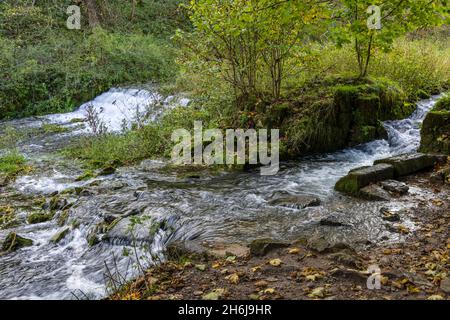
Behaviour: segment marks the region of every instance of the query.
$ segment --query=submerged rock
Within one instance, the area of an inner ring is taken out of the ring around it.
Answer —
[[[289,246],[290,244],[286,242],[279,241],[271,239],[259,239],[252,241],[249,246],[250,252],[253,256],[263,256],[267,254],[271,251],[281,248],[285,248]]]
[[[279,206],[297,209],[303,209],[308,207],[319,206],[321,203],[320,199],[316,197],[305,195],[289,195],[285,196],[276,197],[268,202],[270,205]]]
[[[53,217],[54,216],[50,213],[46,214],[38,213],[33,213],[27,217],[27,222],[30,224],[36,224],[48,221],[52,219]]]
[[[108,166],[104,168],[97,174],[100,176],[104,176],[114,174],[116,172],[116,168],[112,166]]]
[[[370,167],[364,167],[355,169],[350,171],[348,175],[342,178],[336,183],[335,188],[338,191],[346,193],[352,195],[358,195],[359,191],[370,184],[385,180],[392,179],[394,176],[394,167],[389,164],[385,164],[381,163]]]
[[[390,192],[396,193],[402,195],[408,194],[409,188],[405,183],[399,181],[393,180],[385,180],[387,181],[383,181],[379,184],[383,187],[382,188]]]
[[[20,236],[13,232],[8,234],[2,245],[2,250],[0,251],[6,252],[10,252],[15,251],[21,248],[33,245],[33,241],[30,239],[25,238]]]
[[[50,242],[54,243],[58,243],[63,239],[66,237],[70,230],[70,228],[69,227],[65,227],[60,231],[55,234],[50,240]]]
[[[402,219],[401,218],[398,212],[393,212],[386,208],[381,208],[380,212],[381,212],[383,220],[391,222],[398,222]]]
[[[345,222],[344,224],[339,217],[335,215],[331,215],[327,217],[320,220],[320,225],[324,226],[337,227],[341,226],[345,226]]]
[[[416,154],[406,154],[384,159],[379,160],[375,161],[376,166],[377,165],[385,164],[393,166],[396,177],[406,176],[423,170],[431,168],[439,161],[439,157],[434,155],[418,153]]]
[[[387,201],[391,200],[391,198],[390,194],[381,187],[375,184],[368,186],[361,189],[359,193],[361,197],[367,200],[378,201]]]

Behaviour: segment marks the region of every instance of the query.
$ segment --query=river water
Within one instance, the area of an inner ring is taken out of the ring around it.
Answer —
[[[89,130],[82,124],[70,120],[84,117],[89,104],[101,112],[102,119],[111,131],[118,131],[140,117],[143,110],[150,110],[149,121],[154,120],[166,108],[189,103],[186,99],[171,98],[161,102],[160,96],[149,91],[129,89],[112,89],[72,113],[30,118],[0,123],[0,131],[9,126],[21,131],[40,127],[45,123],[53,123],[69,128],[69,132],[23,137],[19,143],[19,148],[31,161],[35,169],[31,174],[18,178],[14,184],[0,190],[0,206],[8,204],[16,208],[19,220],[24,221],[29,213],[37,210],[32,201],[40,197],[50,198],[51,193],[81,186],[87,191],[80,195],[67,195],[70,206],[69,221],[76,221],[76,225],[64,239],[57,244],[50,242],[50,238],[61,229],[56,222],[58,216],[51,221],[33,225],[23,224],[8,230],[0,230],[0,239],[4,239],[9,232],[13,231],[34,241],[34,245],[0,257],[0,299],[46,299],[103,298],[107,293],[107,278],[116,274],[129,278],[138,274],[140,265],[146,265],[164,257],[160,254],[171,241],[189,241],[199,243],[245,243],[257,238],[266,237],[291,240],[321,235],[331,242],[344,242],[363,245],[383,241],[402,241],[401,236],[387,230],[379,214],[381,206],[396,209],[412,208],[415,204],[411,201],[395,200],[388,203],[372,203],[346,197],[333,190],[334,184],[351,169],[372,164],[377,159],[404,153],[416,152],[420,143],[420,125],[438,97],[420,101],[414,114],[408,119],[384,123],[390,138],[333,153],[308,157],[281,164],[280,172],[274,176],[261,176],[258,172],[230,172],[217,175],[202,174],[198,177],[183,178],[164,170],[165,162],[147,160],[136,166],[119,169],[115,174],[82,182],[74,181],[83,171],[80,163],[65,159],[57,152],[80,135],[89,134]],[[280,193],[315,196],[322,201],[320,206],[300,210],[269,204],[269,198]],[[123,218],[108,236],[94,246],[88,246],[87,236],[98,223],[119,217]],[[330,215],[343,222],[343,227],[322,226],[319,221]],[[130,225],[134,216],[144,221],[138,225],[131,236],[125,231]],[[163,221],[160,228],[149,234],[149,225],[156,221]],[[410,193],[426,197],[421,191],[411,187]],[[403,224],[414,229],[414,223],[406,219]]]

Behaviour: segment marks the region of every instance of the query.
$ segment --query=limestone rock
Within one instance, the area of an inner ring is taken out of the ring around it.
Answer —
[[[258,239],[253,241],[252,241],[249,246],[250,250],[250,253],[255,256],[263,256],[270,252],[270,251],[282,248],[288,247],[290,244],[286,242],[283,242],[270,239]]]
[[[381,187],[377,185],[374,184],[363,188],[360,191],[360,196],[365,199],[375,201],[387,201],[391,200],[391,198],[390,194]]]
[[[396,193],[400,195],[404,195],[408,193],[409,189],[409,188],[405,183],[395,180],[385,180],[387,181],[383,181],[379,184],[383,187],[382,188],[390,192]]]
[[[349,174],[338,181],[335,187],[336,190],[342,192],[352,195],[357,195],[361,189],[367,186],[372,183],[374,183],[385,180],[392,179],[394,176],[394,167],[389,164],[385,164],[381,163],[370,167],[366,167],[358,168],[349,172]]]
[[[409,175],[426,169],[432,168],[438,160],[437,156],[426,154],[418,153],[416,154],[405,154],[385,159],[375,161],[375,164],[388,164],[394,167],[395,176],[398,177]]]

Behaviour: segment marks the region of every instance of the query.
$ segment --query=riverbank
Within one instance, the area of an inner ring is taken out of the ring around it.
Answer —
[[[323,240],[311,238],[290,242],[283,242],[271,240],[254,242],[248,246],[244,243],[229,245],[203,243],[203,250],[198,247],[194,250],[178,245],[168,248],[168,261],[147,270],[145,276],[123,286],[108,298],[116,300],[126,299],[250,299],[255,300],[278,299],[333,299],[436,300],[449,299],[450,289],[449,266],[448,262],[450,246],[449,224],[450,220],[450,188],[436,177],[436,170],[429,172],[424,172],[401,179],[411,188],[434,194],[431,200],[420,199],[417,194],[409,197],[420,203],[416,209],[394,213],[386,210],[382,213],[387,229],[405,236],[402,242],[382,241],[353,247],[346,244],[328,244]],[[372,272],[382,272],[379,278],[381,289],[368,290],[368,279]],[[406,215],[414,222],[414,229],[401,225]]]

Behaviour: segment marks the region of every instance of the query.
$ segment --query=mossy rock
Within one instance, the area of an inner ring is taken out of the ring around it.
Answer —
[[[448,95],[439,100],[433,110],[428,113],[423,123],[421,131],[421,141],[420,152],[450,154],[450,95]]]
[[[30,224],[36,224],[46,222],[52,219],[53,218],[53,214],[51,213],[44,214],[40,213],[33,213],[27,217],[27,222]]]
[[[379,164],[374,166],[358,168],[353,170],[349,172],[349,174],[342,178],[337,182],[335,186],[335,190],[341,192],[351,195],[358,196],[360,189],[361,189],[373,183],[385,180],[392,179],[394,176],[394,167],[389,164]]]
[[[77,182],[89,180],[95,178],[97,175],[91,170],[87,170],[81,175],[76,178],[75,181],[77,181]]]
[[[2,251],[5,252],[10,252],[15,251],[21,248],[33,245],[33,241],[30,239],[25,238],[20,236],[13,232],[8,234],[2,245]]]
[[[64,228],[56,233],[56,234],[51,237],[50,242],[54,243],[58,243],[66,237],[70,231],[70,228],[68,227],[66,227]]]
[[[63,227],[66,223],[68,219],[69,215],[69,210],[65,210],[61,212],[57,219],[58,226]]]
[[[251,242],[249,246],[250,250],[250,253],[254,256],[264,256],[270,252],[271,251],[281,248],[285,248],[289,246],[290,245],[289,243],[265,238],[267,239],[257,239]]]
[[[104,176],[114,174],[116,172],[116,168],[112,166],[107,166],[103,168],[102,168],[100,172],[97,174],[100,176]]]
[[[43,209],[49,209],[50,211],[54,211],[66,209],[68,205],[67,199],[61,198],[58,194],[51,197],[50,201],[43,206]]]

